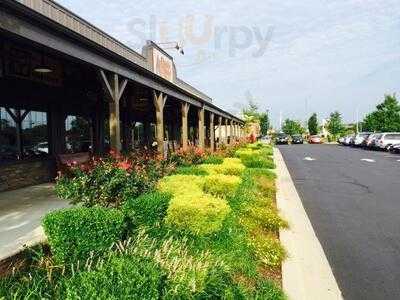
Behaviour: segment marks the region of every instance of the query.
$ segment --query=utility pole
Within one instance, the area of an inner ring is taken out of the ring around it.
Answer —
[[[356,132],[358,135],[359,131],[359,109],[357,106],[356,111]]]
[[[282,130],[282,113],[283,115],[282,111],[280,111],[279,120],[279,126],[281,132]]]

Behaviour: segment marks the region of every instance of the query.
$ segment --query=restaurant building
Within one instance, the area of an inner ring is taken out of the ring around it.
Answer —
[[[57,160],[84,159],[91,153],[100,155],[111,149],[128,151],[140,147],[157,147],[159,152],[165,155],[172,151],[192,145],[213,150],[222,143],[229,143],[243,135],[243,121],[213,104],[212,99],[179,78],[173,58],[156,44],[149,40],[140,53],[136,52],[53,1],[47,0],[0,0],[0,191],[8,190],[49,181],[54,177]]]

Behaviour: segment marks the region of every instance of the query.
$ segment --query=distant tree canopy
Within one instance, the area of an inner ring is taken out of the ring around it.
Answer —
[[[362,127],[364,131],[374,131],[383,132],[400,131],[400,106],[395,94],[391,95],[386,95],[383,102],[376,106],[376,110],[367,115],[364,119],[362,123]]]
[[[305,131],[305,129],[304,129],[299,121],[292,120],[290,119],[286,119],[283,124],[282,127],[282,131],[287,134],[290,135],[299,134],[303,134]]]
[[[267,112],[260,112],[258,106],[253,100],[249,100],[247,106],[242,109],[242,113],[243,117],[247,124],[248,123],[259,123],[260,127],[260,130],[262,135],[266,135],[267,134],[270,127],[270,121],[269,116]]]
[[[259,108],[257,104],[252,100],[249,100],[247,105],[242,109],[242,115],[243,115],[246,122],[254,122],[259,121],[260,117]]]
[[[330,114],[330,118],[327,128],[330,134],[336,138],[338,136],[344,133],[346,129],[343,123],[342,117],[341,114],[337,111],[334,112]]]
[[[317,135],[319,130],[318,129],[318,123],[317,114],[315,113],[309,118],[308,123],[308,128],[310,135]]]

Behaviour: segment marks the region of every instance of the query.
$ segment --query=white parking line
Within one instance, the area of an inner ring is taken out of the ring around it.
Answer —
[[[317,160],[311,157],[306,157],[302,160],[309,161],[314,161]]]
[[[372,159],[368,159],[364,158],[366,159],[361,159],[361,161],[370,162],[374,162],[376,161]]]

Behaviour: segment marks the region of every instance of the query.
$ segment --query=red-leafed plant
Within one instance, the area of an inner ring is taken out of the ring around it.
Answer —
[[[159,159],[155,153],[147,151],[137,151],[125,155],[113,150],[106,157],[92,157],[88,162],[80,164],[74,163],[63,166],[57,178],[56,191],[60,197],[71,200],[72,203],[82,203],[84,206],[89,207],[98,205],[106,207],[117,207],[127,200],[138,196],[153,189],[157,181],[162,177],[169,173],[174,169],[174,165],[167,160]]]

